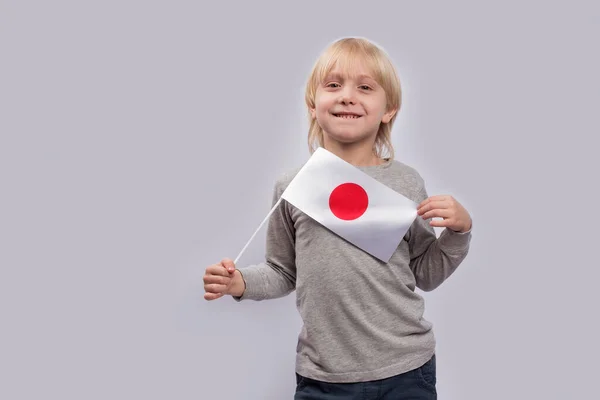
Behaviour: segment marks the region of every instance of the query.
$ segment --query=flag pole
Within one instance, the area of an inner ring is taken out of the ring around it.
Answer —
[[[271,215],[275,210],[281,202],[282,198],[280,197],[278,201],[275,204],[262,222],[248,241],[234,261],[234,265],[237,265],[237,263],[240,258],[246,249],[265,223],[266,223]]]

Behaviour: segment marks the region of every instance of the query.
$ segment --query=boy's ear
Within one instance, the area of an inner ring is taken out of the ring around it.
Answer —
[[[398,110],[396,109],[391,109],[383,115],[382,119],[382,123],[389,123]]]

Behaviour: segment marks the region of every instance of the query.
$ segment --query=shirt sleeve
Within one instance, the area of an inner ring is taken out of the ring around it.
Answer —
[[[295,230],[288,203],[283,198],[270,217],[267,230],[265,262],[239,269],[247,287],[241,297],[233,297],[236,301],[249,300],[254,300],[258,301],[283,297],[295,290],[296,276],[295,253]],[[273,206],[278,202],[284,190],[283,179],[276,181],[273,196]]]
[[[417,216],[410,229],[409,241],[410,261],[410,267],[415,277],[417,287],[424,291],[432,291],[443,283],[457,268],[467,255],[469,249],[472,228],[467,232],[462,233],[446,228],[441,233],[439,238],[437,238],[433,227],[429,224],[430,220],[424,220],[421,216]],[[418,202],[425,200],[428,196],[423,184]]]

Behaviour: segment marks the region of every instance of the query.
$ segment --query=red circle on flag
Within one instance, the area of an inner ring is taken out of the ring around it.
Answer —
[[[368,196],[365,190],[360,185],[353,183],[345,183],[336,187],[331,193],[329,199],[329,206],[333,214],[337,217],[344,220],[355,220],[364,214],[368,206]]]

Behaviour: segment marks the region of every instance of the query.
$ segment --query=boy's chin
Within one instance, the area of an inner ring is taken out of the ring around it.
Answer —
[[[329,140],[343,144],[349,144],[366,141],[370,140],[370,135],[362,133],[342,132],[337,133],[327,134]]]

